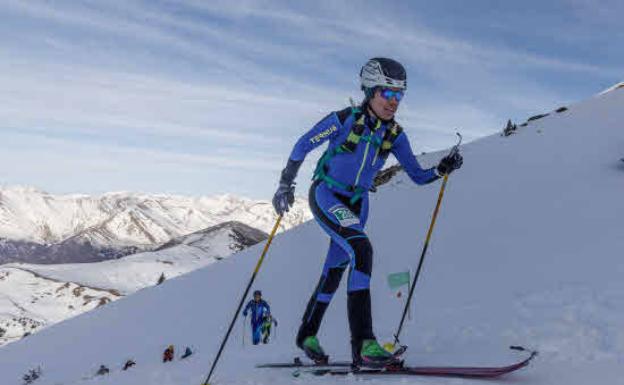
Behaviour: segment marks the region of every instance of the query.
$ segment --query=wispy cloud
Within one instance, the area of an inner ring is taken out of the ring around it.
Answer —
[[[349,95],[359,99],[357,72],[367,57],[384,55],[399,59],[408,67],[410,89],[399,114],[417,152],[435,150],[452,144],[456,127],[469,139],[495,132],[510,117],[518,120],[594,92],[621,78],[621,55],[605,49],[602,55],[578,55],[607,41],[608,34],[622,34],[611,16],[618,2],[604,2],[594,8],[586,0],[562,0],[551,7],[566,14],[549,17],[549,7],[535,1],[533,14],[514,6],[494,7],[487,1],[476,0],[468,9],[463,2],[448,1],[444,6],[430,2],[394,1],[344,2],[218,1],[28,1],[6,0],[0,6],[0,85],[0,140],[16,145],[1,156],[0,175],[6,181],[45,180],[60,191],[99,189],[138,189],[160,191],[203,193],[223,191],[259,196],[270,195],[280,168],[298,136],[328,112],[345,106]],[[586,46],[573,49],[571,34],[582,31]],[[575,24],[556,21],[586,13],[589,19]],[[33,158],[45,159],[46,173],[38,171]],[[604,29],[588,33],[595,24],[604,23]],[[2,164],[22,164],[24,170],[16,170]],[[61,170],[74,169],[76,177],[69,177]]]
[[[3,181],[10,180],[14,183],[35,185],[46,190],[61,192],[96,192],[100,193],[113,190],[133,190],[149,192],[196,193],[203,191],[212,191],[222,193],[230,191],[227,186],[218,183],[222,180],[229,181],[233,186],[241,175],[250,174],[262,176],[273,175],[275,169],[279,168],[284,159],[270,151],[258,151],[233,157],[224,149],[215,153],[207,152],[202,154],[162,149],[151,149],[140,146],[134,147],[130,145],[103,146],[96,142],[86,142],[65,138],[50,138],[49,136],[29,133],[25,134],[1,133],[2,142],[9,145],[0,154],[0,163],[13,166],[0,168],[0,177]],[[254,180],[239,180],[237,185],[238,193],[250,196],[255,195]],[[90,182],[77,186],[68,187],[68,181],[87,176]],[[45,147],[52,151],[41,151]]]

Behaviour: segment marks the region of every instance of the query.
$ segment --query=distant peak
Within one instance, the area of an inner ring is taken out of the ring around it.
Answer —
[[[0,191],[7,191],[19,193],[26,193],[35,194],[48,195],[48,193],[38,188],[33,186],[21,185],[6,185],[2,184],[4,185],[0,185]]]

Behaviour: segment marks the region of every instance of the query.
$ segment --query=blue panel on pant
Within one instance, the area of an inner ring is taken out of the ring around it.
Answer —
[[[333,241],[337,243],[349,256],[350,259],[354,258],[355,254],[351,246],[348,241],[347,241],[339,235],[332,229],[328,226],[320,219],[315,216],[315,219],[320,226],[329,234]]]
[[[326,303],[330,303],[332,299],[333,295],[334,294],[322,293],[318,293],[317,296],[317,300],[320,302]]]
[[[349,292],[368,289],[370,288],[370,276],[359,271],[354,269],[350,272],[348,284],[348,290]]]

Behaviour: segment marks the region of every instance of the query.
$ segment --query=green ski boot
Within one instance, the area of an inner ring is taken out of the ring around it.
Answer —
[[[308,358],[312,360],[315,364],[320,365],[328,363],[328,356],[324,352],[316,336],[310,336],[305,338],[303,342],[301,347],[305,353]]]
[[[362,341],[362,347],[360,353],[360,361],[362,366],[376,368],[400,366],[402,364],[402,360],[398,356],[391,353],[386,350],[374,339],[370,339]]]

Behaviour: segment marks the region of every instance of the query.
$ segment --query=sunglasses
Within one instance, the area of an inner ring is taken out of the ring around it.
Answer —
[[[401,90],[395,91],[388,88],[385,88],[381,89],[380,94],[385,100],[390,100],[394,97],[398,103],[399,102],[400,102],[404,96],[404,91]]]

